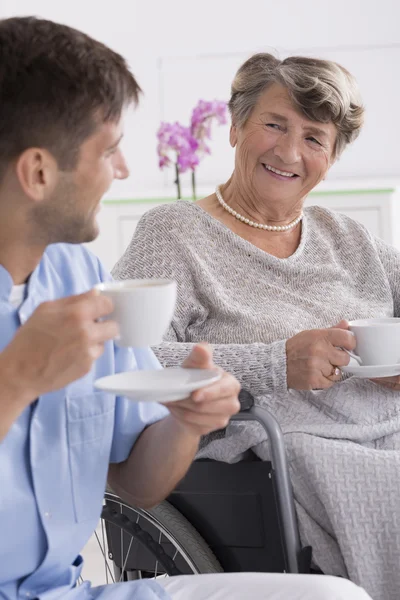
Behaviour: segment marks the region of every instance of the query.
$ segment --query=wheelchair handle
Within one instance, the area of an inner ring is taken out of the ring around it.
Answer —
[[[290,573],[301,573],[299,566],[302,552],[297,523],[295,507],[286,454],[283,434],[278,422],[268,409],[254,405],[254,398],[249,392],[242,390],[239,396],[241,404],[241,411],[230,419],[236,421],[257,421],[262,425],[267,434],[270,453],[281,519],[282,531],[286,549],[288,569]]]

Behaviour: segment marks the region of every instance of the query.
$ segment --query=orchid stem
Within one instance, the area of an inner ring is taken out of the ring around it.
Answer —
[[[176,178],[174,182],[176,184],[177,188],[177,198],[180,199],[181,199],[181,190],[179,174],[179,170],[178,163],[175,163],[175,168]]]
[[[195,175],[195,171],[193,168],[191,177],[192,181],[192,196],[193,200],[196,200],[196,184]]]

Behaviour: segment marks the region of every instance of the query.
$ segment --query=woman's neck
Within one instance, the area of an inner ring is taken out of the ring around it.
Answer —
[[[304,202],[304,198],[292,198],[287,201],[269,201],[268,197],[262,198],[257,195],[257,193],[245,186],[240,185],[231,178],[228,182],[220,187],[220,192],[226,204],[242,216],[249,219],[254,222],[266,225],[279,226],[285,226],[292,222],[300,216],[302,212]]]
[[[300,242],[302,233],[302,220],[294,227],[285,231],[270,231],[252,227],[245,223],[237,219],[226,211],[217,200],[215,194],[211,195],[196,202],[201,208],[215,219],[219,221],[228,228],[235,234],[249,242],[261,250],[279,258],[289,258],[296,250]]]

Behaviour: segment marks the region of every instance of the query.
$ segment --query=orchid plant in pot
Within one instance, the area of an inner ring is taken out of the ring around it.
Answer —
[[[161,122],[157,134],[158,142],[157,149],[160,169],[174,165],[175,171],[175,183],[177,187],[177,198],[181,199],[181,184],[180,175],[191,169],[192,198],[196,200],[196,168],[204,156],[212,152],[207,142],[211,139],[211,133],[212,125],[215,121],[220,125],[227,123],[227,106],[226,102],[216,100],[212,101],[199,100],[192,112],[190,124],[187,128],[178,122],[172,123]]]

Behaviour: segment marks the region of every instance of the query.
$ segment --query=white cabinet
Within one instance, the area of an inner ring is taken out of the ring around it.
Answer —
[[[363,224],[371,233],[400,248],[400,188],[394,188],[368,189],[333,190],[311,194],[305,205],[316,204],[347,215]]]
[[[349,189],[344,189],[335,184],[325,184],[325,189],[312,193],[308,199],[306,205],[316,204],[345,214],[365,225],[373,234],[400,248],[400,187],[366,187],[360,186]],[[106,267],[110,270],[124,252],[132,237],[137,224],[142,215],[153,207],[174,200],[148,199],[139,200],[109,201],[104,203],[98,217],[100,232],[99,238],[87,246],[98,255]]]
[[[154,206],[165,203],[165,201],[158,200],[142,199],[144,200],[105,201],[102,206],[97,219],[100,230],[100,234],[96,240],[87,245],[100,259],[109,271],[122,255],[132,239],[133,234],[140,217]]]

